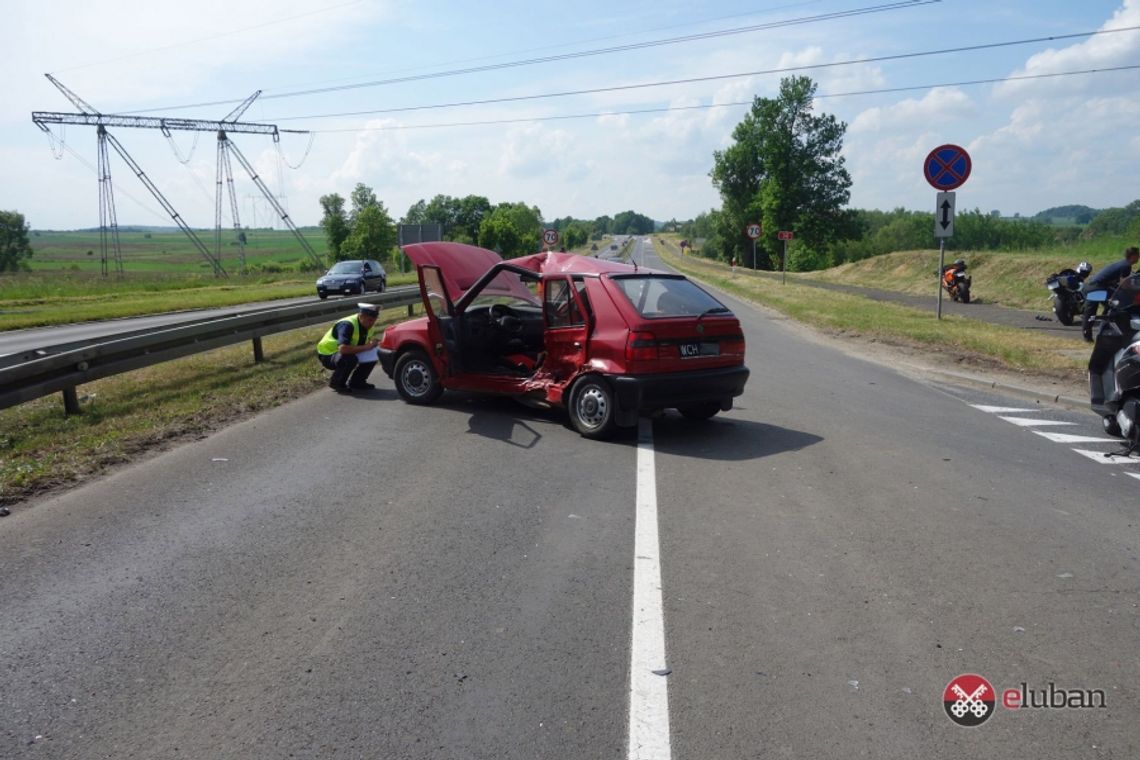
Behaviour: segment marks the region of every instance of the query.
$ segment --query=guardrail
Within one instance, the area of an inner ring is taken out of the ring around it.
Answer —
[[[95,380],[248,340],[252,341],[254,362],[264,360],[261,337],[331,320],[352,310],[352,305],[344,301],[322,301],[260,310],[248,313],[142,331],[134,330],[94,340],[46,347],[34,352],[26,352],[22,356],[36,355],[31,360],[0,367],[0,410],[62,391],[65,411],[70,414],[80,411],[75,387]],[[407,306],[410,316],[414,305],[422,302],[418,288],[410,288],[369,297],[369,301],[386,308]]]

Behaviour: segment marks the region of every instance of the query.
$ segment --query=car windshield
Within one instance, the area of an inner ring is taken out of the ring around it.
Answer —
[[[500,303],[516,306],[531,306],[538,307],[540,303],[537,293],[538,281],[538,276],[524,278],[514,271],[503,270],[487,283],[472,300],[469,306],[486,306],[496,303]]]
[[[632,275],[613,278],[614,282],[629,301],[644,318],[660,318],[682,316],[698,316],[708,314],[731,314],[730,310],[706,292],[685,278],[677,276],[647,275]]]
[[[345,261],[336,263],[326,274],[333,275],[358,274],[362,271],[362,264],[358,261]]]

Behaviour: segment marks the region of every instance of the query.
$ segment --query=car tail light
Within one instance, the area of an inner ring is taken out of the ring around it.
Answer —
[[[631,332],[628,339],[626,349],[626,359],[630,361],[653,361],[658,359],[658,348],[656,338],[652,332]]]
[[[721,355],[730,354],[743,356],[745,352],[745,340],[742,334],[732,335],[722,337],[721,342]]]

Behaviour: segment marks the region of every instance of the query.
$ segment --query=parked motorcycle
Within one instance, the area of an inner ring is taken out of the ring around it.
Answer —
[[[1050,291],[1054,314],[1059,322],[1064,325],[1070,326],[1081,316],[1085,303],[1084,282],[1093,268],[1086,262],[1082,262],[1074,269],[1067,268],[1051,275],[1046,279],[1045,284]]]
[[[970,297],[971,278],[965,271],[966,265],[964,260],[959,259],[945,269],[942,274],[942,284],[952,299],[966,304],[970,303]]]
[[[1095,319],[1098,327],[1089,364],[1090,404],[1094,412],[1100,415],[1105,432],[1112,436],[1124,438],[1128,444],[1122,455],[1127,455],[1140,448],[1140,272],[1125,279],[1110,297],[1107,290],[1090,291],[1086,297],[1089,302],[1106,303],[1108,311]]]

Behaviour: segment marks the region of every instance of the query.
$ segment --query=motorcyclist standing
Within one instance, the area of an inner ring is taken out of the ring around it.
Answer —
[[[1125,250],[1123,259],[1107,266],[1089,279],[1086,288],[1086,292],[1103,289],[1108,290],[1111,294],[1123,279],[1129,276],[1140,258],[1140,249],[1134,246]],[[1082,334],[1085,341],[1092,342],[1092,320],[1099,304],[1094,301],[1086,301],[1082,316]]]

